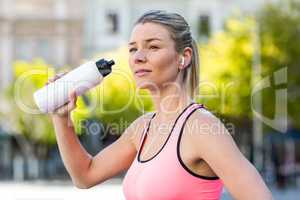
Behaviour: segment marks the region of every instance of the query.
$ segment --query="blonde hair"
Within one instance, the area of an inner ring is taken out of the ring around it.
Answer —
[[[176,13],[173,13],[160,10],[154,10],[145,13],[137,20],[135,24],[143,24],[148,22],[157,23],[166,27],[170,31],[171,36],[175,43],[175,49],[178,53],[182,53],[186,47],[190,47],[192,50],[192,58],[191,62],[187,67],[183,69],[183,81],[185,86],[188,90],[188,94],[193,98],[198,94],[199,76],[199,57],[197,43],[192,37],[189,26],[185,19],[180,15]]]

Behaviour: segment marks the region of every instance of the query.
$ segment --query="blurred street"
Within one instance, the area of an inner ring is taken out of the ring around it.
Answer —
[[[122,190],[121,179],[112,179],[100,185],[87,190],[79,189],[73,186],[71,182],[63,182],[59,181],[47,182],[43,181],[25,182],[15,183],[17,182],[0,182],[0,189],[1,199],[6,200],[70,200],[68,199],[77,200],[92,200],[103,199],[124,200],[123,192]],[[297,200],[297,196],[300,197],[300,190],[294,189],[290,189],[282,191],[275,188],[271,188],[272,192],[274,196],[275,200]],[[227,191],[223,191],[222,200],[231,200],[231,198]]]

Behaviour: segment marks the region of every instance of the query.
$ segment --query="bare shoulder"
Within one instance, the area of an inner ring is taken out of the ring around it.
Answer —
[[[201,108],[192,113],[189,118],[186,122],[185,129],[186,134],[189,138],[192,143],[191,144],[197,148],[199,153],[202,154],[201,152],[205,152],[213,146],[217,147],[217,146],[221,145],[226,148],[226,146],[236,146],[236,145],[231,135],[224,125],[220,119],[207,109]],[[204,150],[200,152],[199,150]],[[205,156],[206,155],[200,155]]]
[[[133,143],[136,148],[137,149],[138,149],[140,140],[142,135],[143,131],[146,127],[153,114],[153,112],[149,112],[140,116],[133,121],[127,128],[124,132],[122,136],[124,137],[128,137],[132,143]]]
[[[200,108],[202,109],[197,109],[192,113],[191,114],[186,122],[187,125],[194,129],[190,129],[190,131],[196,131],[199,133],[210,133],[214,135],[223,133],[226,134],[228,133],[224,125],[219,118],[214,115],[213,113],[208,110],[204,108]]]
[[[184,131],[189,132],[190,142],[196,155],[207,162],[210,167],[223,182],[226,188],[227,188],[234,199],[272,199],[272,196],[260,175],[253,165],[247,160],[245,156],[241,153],[231,135],[220,119],[219,119],[206,109],[199,109],[191,114],[189,118],[186,122],[186,124],[189,128]],[[243,188],[247,188],[250,192],[245,193]]]

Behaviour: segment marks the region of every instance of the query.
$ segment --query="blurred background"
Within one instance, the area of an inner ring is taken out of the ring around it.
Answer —
[[[112,72],[100,85],[78,98],[77,107],[72,113],[72,120],[79,138],[90,154],[94,155],[116,140],[128,125],[139,116],[154,109],[150,95],[147,91],[136,90],[132,75],[127,62],[128,55],[127,44],[135,20],[146,11],[153,9],[159,9],[177,12],[184,16],[190,25],[194,38],[198,41],[201,63],[199,93],[195,100],[206,105],[208,109],[220,118],[232,135],[243,154],[254,164],[274,194],[275,199],[294,200],[300,197],[300,71],[300,0],[212,0],[208,1],[192,0],[62,0],[0,0],[0,189],[1,199],[48,199],[96,199],[102,197],[106,199],[124,199],[121,186],[124,173],[94,188],[84,191],[75,188],[72,184],[63,164],[56,144],[53,126],[49,117],[38,113],[31,95],[46,83],[47,79],[62,71],[70,70],[89,60],[95,60],[100,58],[113,59],[117,62]],[[225,188],[222,199],[232,199]]]

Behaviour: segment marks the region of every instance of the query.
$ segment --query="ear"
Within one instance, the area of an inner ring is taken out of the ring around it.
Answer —
[[[193,48],[187,47],[185,48],[184,48],[183,52],[180,57],[182,58],[179,60],[180,64],[179,65],[179,69],[181,70],[187,67],[191,63],[193,50],[191,49]]]

